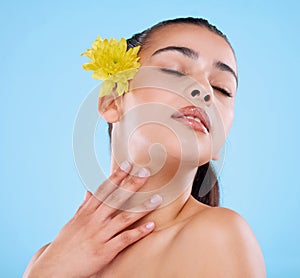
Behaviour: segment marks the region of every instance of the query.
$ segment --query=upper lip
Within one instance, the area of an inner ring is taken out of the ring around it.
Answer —
[[[178,118],[186,116],[191,116],[199,118],[201,122],[209,132],[211,126],[208,114],[205,111],[205,110],[199,107],[191,106],[187,106],[182,108],[181,108],[170,117],[174,118]]]

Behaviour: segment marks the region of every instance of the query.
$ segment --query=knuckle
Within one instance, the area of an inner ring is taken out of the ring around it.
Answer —
[[[118,169],[114,172],[113,173],[110,178],[114,180],[117,179],[115,180],[119,180],[123,178],[128,174],[120,168]]]
[[[107,192],[107,184],[103,183],[105,184],[103,184],[97,188],[96,193],[95,191],[94,195],[98,200],[103,201],[105,199]]]
[[[98,187],[94,194],[94,196],[96,196],[97,197],[102,195],[103,193],[105,184],[104,183],[99,186]]]
[[[145,182],[137,177],[132,177],[128,183],[128,187],[133,190],[139,189],[143,184]]]
[[[154,210],[154,209],[153,205],[152,205],[148,203],[143,203],[141,206],[143,212],[149,212],[153,210]]]
[[[87,252],[90,258],[92,258],[101,259],[101,263],[104,264],[108,263],[107,262],[106,260],[107,260],[109,256],[109,252],[107,250],[106,252],[106,247],[102,242],[100,243],[101,247],[102,248],[97,248],[95,242],[98,242],[94,240],[96,239],[91,238],[85,241],[86,245],[86,250],[88,250],[88,252]],[[105,253],[105,257],[104,255]]]
[[[110,194],[108,198],[108,202],[115,204],[116,204],[120,203],[121,199],[121,197],[119,193],[115,191],[114,192]]]
[[[123,232],[120,236],[121,243],[124,245],[126,245],[130,243],[131,243],[132,239],[132,237],[130,233],[128,232]]]
[[[133,220],[133,215],[130,213],[121,213],[120,216],[121,219],[119,220],[125,223],[127,223],[131,222],[132,218]]]
[[[137,229],[139,235],[141,235],[145,234],[146,230],[145,230],[144,226],[139,226]]]

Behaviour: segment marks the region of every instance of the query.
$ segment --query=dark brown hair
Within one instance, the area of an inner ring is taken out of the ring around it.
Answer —
[[[219,206],[220,202],[220,198],[219,185],[217,177],[212,165],[208,162],[198,168],[194,179],[191,193],[194,198],[201,202],[210,206]],[[225,39],[231,48],[232,48],[227,38],[224,34],[213,25],[206,20],[201,18],[185,17],[187,18],[179,18],[167,20],[160,22],[153,26],[139,33],[133,35],[131,38],[127,39],[127,48],[129,49],[138,46],[144,47],[151,40],[150,35],[157,30],[165,26],[177,24],[192,24],[206,28],[211,31]],[[108,129],[109,135],[111,138],[112,124],[108,123]]]

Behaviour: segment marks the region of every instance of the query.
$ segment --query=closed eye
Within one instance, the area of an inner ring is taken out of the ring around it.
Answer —
[[[228,97],[233,97],[232,94],[231,94],[226,90],[222,88],[216,86],[212,86],[213,89],[220,92]]]
[[[161,71],[166,73],[175,75],[180,77],[185,76],[185,74],[181,72],[171,69],[165,68],[161,68]],[[216,86],[212,86],[213,89],[220,92],[224,95],[228,97],[233,97],[231,93],[230,93],[226,90],[222,88]]]
[[[185,76],[186,75],[181,72],[174,70],[166,68],[161,68],[161,71],[166,73],[175,75],[181,77],[181,76]]]

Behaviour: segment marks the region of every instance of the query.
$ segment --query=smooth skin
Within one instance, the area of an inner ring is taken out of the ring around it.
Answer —
[[[116,211],[89,193],[75,215],[63,228],[53,242],[39,250],[32,259],[23,277],[141,277],[146,278],[175,277],[220,277],[224,278],[257,277],[266,277],[263,255],[253,232],[242,216],[230,209],[219,207],[211,207],[197,201],[190,195],[191,185],[174,202],[159,209],[160,202],[150,208],[147,202],[149,211],[139,213]],[[142,66],[158,66],[179,71],[193,78],[209,91],[220,112],[226,136],[228,134],[233,121],[234,109],[234,99],[237,85],[234,76],[227,71],[221,70],[214,65],[217,60],[231,67],[237,76],[236,61],[231,48],[223,38],[202,27],[188,24],[178,24],[164,27],[151,35],[150,42],[140,53]],[[186,106],[188,101],[175,95],[161,94],[161,91],[153,89],[146,94],[130,92],[103,106],[105,99],[99,100],[99,112],[108,122],[117,123],[125,114],[137,105],[155,100],[172,106],[176,109]],[[112,175],[109,180],[122,187],[130,188],[132,191],[147,190],[159,187],[160,181],[167,176],[173,174],[172,169],[180,157],[173,156],[168,158],[162,170],[151,177],[134,177],[129,170],[125,172],[118,168],[116,162],[112,161]],[[154,127],[148,126],[136,134],[135,141],[138,151],[132,155],[137,161],[143,161],[143,154],[147,154],[147,149],[151,143],[151,137],[158,133],[153,132]],[[187,47],[198,53],[198,59],[191,59],[179,53],[169,51],[152,56],[155,51],[171,45]],[[164,136],[153,138],[170,149],[170,153],[176,153],[177,141],[169,137]],[[199,148],[203,150],[212,143],[210,136],[199,132]],[[228,90],[233,97],[225,96],[217,87]],[[147,222],[155,222],[155,228],[146,229]],[[198,160],[203,162],[212,159],[208,155]]]
[[[160,199],[155,203],[150,200],[141,206],[146,210],[142,213],[131,213],[124,211],[118,212],[117,208],[112,208],[101,201],[88,191],[83,202],[73,217],[62,229],[53,242],[40,249],[32,259],[23,277],[89,277],[110,263],[118,253],[131,244],[150,233],[154,227],[154,223],[151,222],[141,225],[135,229],[123,231],[131,224],[160,205]],[[101,192],[95,193],[107,198],[111,197],[116,189],[110,185],[112,184],[120,186],[124,189],[135,192],[142,187],[147,178],[148,173],[146,169],[142,169],[141,176],[129,176],[130,164],[128,164],[127,172],[119,168],[111,175],[109,179],[100,186]],[[122,200],[123,204],[127,200]]]

